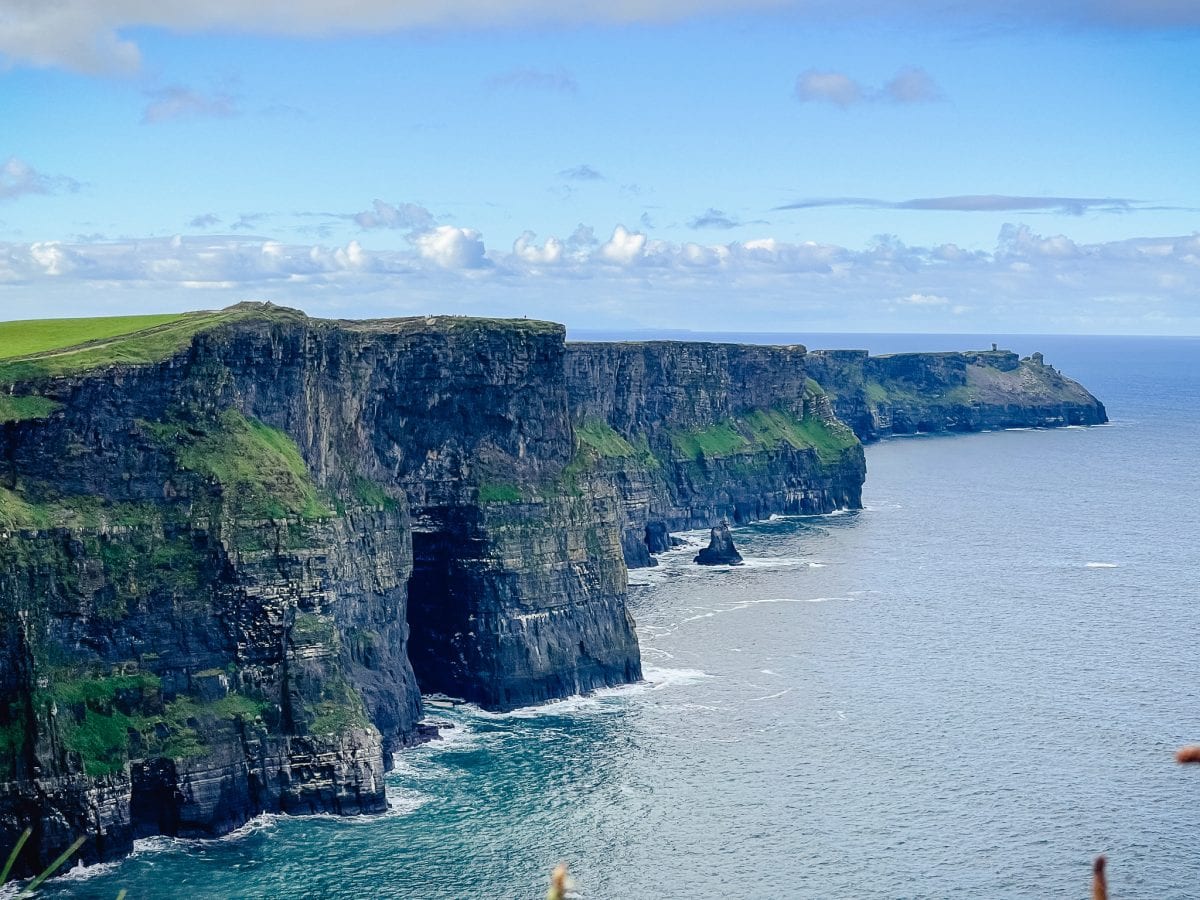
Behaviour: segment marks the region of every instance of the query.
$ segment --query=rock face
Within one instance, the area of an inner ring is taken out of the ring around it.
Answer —
[[[735,546],[728,524],[724,522],[711,529],[709,546],[701,550],[694,559],[695,563],[702,565],[741,565],[744,561]]]
[[[999,350],[953,353],[909,353],[872,357],[864,350],[813,351],[808,357],[809,373],[828,391],[838,416],[852,427],[861,440],[868,441],[892,434],[949,431],[977,431],[1013,427],[1047,427],[1101,424],[1108,421],[1104,406],[1084,388],[1045,363],[1040,352],[1023,359],[1009,351]]]
[[[6,417],[0,433],[0,844],[11,847],[25,826],[34,827],[19,870],[33,872],[81,833],[92,836],[78,855],[86,862],[119,857],[143,834],[216,835],[263,811],[361,813],[385,809],[383,774],[395,750],[420,739],[421,690],[442,690],[502,709],[641,678],[639,650],[628,610],[616,498],[609,483],[578,462],[567,400],[562,327],[543,323],[440,319],[333,324],[279,309],[252,308],[198,332],[163,360],[137,365],[115,363],[46,375],[38,360],[0,367],[4,393],[38,397],[40,415]]]
[[[826,395],[808,375],[805,348],[678,342],[639,343],[569,343],[566,359],[571,411],[582,451],[618,497],[624,556],[628,566],[654,565],[652,554],[670,546],[669,532],[712,527],[715,522],[743,523],[777,514],[811,514],[860,506],[865,464],[862,448],[852,432],[837,419]]]

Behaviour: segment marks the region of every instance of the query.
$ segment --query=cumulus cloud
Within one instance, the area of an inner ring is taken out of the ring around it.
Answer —
[[[220,217],[214,213],[207,213],[197,215],[190,220],[189,226],[193,228],[210,228],[220,223]]]
[[[537,266],[558,264],[564,259],[565,244],[556,237],[550,237],[540,247],[536,243],[536,235],[530,231],[525,231],[515,241],[513,247],[513,256],[522,262]]]
[[[238,114],[236,103],[230,95],[220,92],[208,95],[183,86],[177,85],[146,93],[150,101],[143,111],[142,124],[159,124],[178,120],[211,117],[227,118]]]
[[[160,308],[164,296],[185,306],[214,305],[213,299],[187,301],[183,294],[201,289],[232,302],[250,295],[339,315],[397,314],[420,297],[420,311],[473,311],[481,315],[535,314],[581,326],[609,318],[669,328],[684,308],[694,328],[785,330],[799,323],[815,330],[885,330],[905,318],[923,328],[962,331],[1107,331],[1117,333],[1200,333],[1200,315],[1194,287],[1200,277],[1200,233],[1087,244],[1064,234],[1041,235],[1021,223],[1002,228],[994,250],[967,250],[952,244],[913,246],[886,234],[862,249],[815,241],[793,242],[768,235],[733,243],[666,242],[618,225],[603,242],[585,225],[566,238],[523,233],[508,252],[488,256],[478,231],[445,225],[410,237],[408,248],[371,250],[356,241],[333,247],[231,236],[185,236],[131,240],[0,243],[0,307],[9,317],[44,315],[53,298],[68,298],[75,306],[54,310],[61,315],[93,311],[98,296],[143,297],[144,308]]]
[[[400,229],[425,231],[434,224],[434,216],[426,208],[412,203],[390,204],[375,198],[371,210],[356,213],[351,216],[354,222],[364,229]]]
[[[0,201],[16,199],[21,196],[31,194],[49,194],[64,191],[75,192],[81,187],[78,182],[68,177],[47,175],[38,171],[13,155],[0,165]]]
[[[895,76],[878,89],[866,86],[844,73],[833,71],[807,70],[797,77],[794,91],[797,99],[802,102],[826,102],[844,109],[857,104],[868,102],[888,102],[898,104],[908,104],[934,101],[941,98],[941,92],[931,77],[921,68],[909,67],[898,71]]]
[[[485,248],[480,233],[472,229],[443,225],[426,232],[415,235],[412,240],[422,258],[446,269],[477,269],[486,267],[488,262],[485,256]]]
[[[141,64],[138,47],[121,32],[148,27],[184,34],[223,32],[318,37],[351,33],[385,33],[408,29],[615,24],[677,20],[723,12],[786,11],[792,16],[820,22],[871,19],[977,24],[981,22],[1034,26],[1067,24],[1088,27],[1187,29],[1200,27],[1200,6],[1192,0],[1097,0],[1083,4],[1077,0],[975,0],[948,5],[942,0],[914,0],[906,4],[882,3],[878,0],[629,0],[619,3],[591,0],[571,4],[549,3],[544,0],[466,0],[440,4],[414,0],[357,0],[349,4],[331,4],[324,0],[298,0],[285,4],[242,3],[231,0],[10,0],[0,18],[0,54],[9,61],[36,66],[61,66],[85,72],[131,72]]]
[[[621,266],[628,266],[634,264],[642,258],[645,252],[647,244],[647,238],[645,234],[628,231],[622,224],[615,227],[611,238],[599,247],[598,256],[602,261]]]
[[[1141,209],[1162,209],[1148,206],[1137,200],[1110,197],[1100,198],[1018,196],[989,194],[985,195],[966,195],[924,198],[895,201],[856,197],[808,198],[774,208],[777,210],[795,210],[826,207],[847,207],[879,209],[974,212],[1049,212],[1079,216],[1089,212],[1132,212]]]
[[[589,165],[585,164],[581,164],[572,168],[565,169],[558,172],[559,176],[566,179],[578,181],[591,181],[604,180],[605,176]]]
[[[522,67],[512,69],[488,78],[485,85],[492,88],[512,88],[573,93],[577,91],[578,85],[573,75],[561,67],[553,70],[544,70],[533,68]]]

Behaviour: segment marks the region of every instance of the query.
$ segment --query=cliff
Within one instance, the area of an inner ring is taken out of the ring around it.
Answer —
[[[26,825],[34,829],[19,866],[31,872],[81,834],[92,835],[78,855],[85,862],[119,857],[144,834],[216,835],[263,811],[360,813],[385,809],[383,773],[396,749],[422,739],[420,691],[444,691],[502,709],[641,678],[639,653],[626,598],[614,495],[578,461],[568,408],[562,327],[543,323],[442,319],[343,323],[312,320],[292,311],[250,305],[98,343],[0,362],[0,812],[0,846],[11,846]]]
[[[837,418],[823,390],[807,374],[807,351],[801,346],[778,347],[691,342],[649,342],[645,343],[571,343],[566,358],[571,411],[582,446],[618,497],[625,556],[628,566],[653,565],[651,553],[666,549],[670,531],[705,529],[724,520],[738,524],[778,514],[814,514],[860,505],[865,466],[861,444]]]
[[[0,847],[33,828],[17,870],[34,872],[82,833],[90,837],[78,856],[87,862],[121,857],[139,835],[220,835],[262,811],[368,813],[386,808],[383,775],[398,750],[423,739],[421,693],[440,692],[504,710],[641,678],[640,653],[626,602],[627,566],[650,565],[676,531],[859,506],[866,465],[859,439],[908,430],[1103,421],[1103,406],[1037,358],[1019,362],[1013,354],[931,354],[870,358],[864,353],[702,343],[565,344],[563,327],[542,322],[431,317],[374,321],[322,321],[269,305],[243,304],[218,312],[166,317],[152,326],[105,324],[104,338],[76,346],[0,323]]]
[[[889,435],[949,431],[979,431],[1013,427],[1048,427],[1101,424],[1108,421],[1104,406],[1082,386],[1063,375],[1036,353],[1023,359],[1006,350],[935,353],[907,353],[871,357],[866,351],[832,350],[811,352],[808,357],[809,372],[829,393],[838,417],[850,425],[863,442]]]

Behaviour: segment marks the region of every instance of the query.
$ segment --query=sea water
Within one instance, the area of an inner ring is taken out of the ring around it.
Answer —
[[[132,898],[538,898],[555,863],[568,862],[580,895],[591,900],[727,900],[731,898],[1084,897],[1093,857],[1107,854],[1114,898],[1200,896],[1200,769],[1176,766],[1174,749],[1200,739],[1200,590],[1197,586],[1200,339],[1001,338],[1024,355],[1037,349],[1108,404],[1111,426],[887,440],[869,448],[865,509],[828,516],[775,519],[734,530],[746,566],[703,569],[691,564],[692,546],[665,555],[656,569],[632,571],[630,602],[643,648],[646,683],[501,715],[466,707],[431,707],[428,714],[446,724],[445,739],[401,755],[389,782],[391,814],[362,819],[263,817],[228,838],[208,842],[154,839],[119,865],[74,871],[43,891],[52,897],[113,898],[123,886]],[[754,338],[886,351],[975,348],[981,337],[858,335]]]

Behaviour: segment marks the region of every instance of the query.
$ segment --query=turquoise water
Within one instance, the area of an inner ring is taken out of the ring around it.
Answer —
[[[387,817],[361,820],[264,818],[231,837],[213,842],[149,841],[122,865],[74,873],[45,892],[54,897],[186,897],[538,898],[555,863],[565,859],[588,900],[880,897],[1084,897],[1093,855],[1108,853],[1114,897],[1195,897],[1200,878],[1195,826],[1200,772],[1171,762],[1176,747],[1200,740],[1200,706],[1194,685],[1200,662],[1196,537],[1200,533],[1198,340],[1018,338],[1003,341],[1024,354],[1037,349],[1104,399],[1114,423],[1108,427],[891,440],[869,448],[865,510],[823,517],[777,520],[734,530],[746,567],[704,570],[689,564],[694,548],[669,555],[658,569],[634,571],[631,601],[643,646],[648,683],[503,716],[466,708],[428,710],[450,725],[446,740],[403,755],[390,781],[394,809]],[[965,347],[979,338],[859,338],[827,344],[887,349]]]

